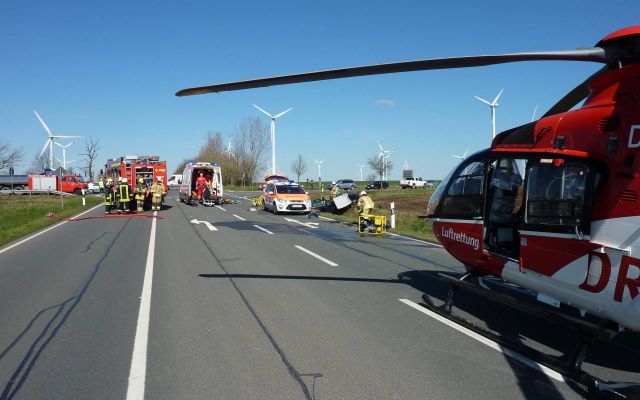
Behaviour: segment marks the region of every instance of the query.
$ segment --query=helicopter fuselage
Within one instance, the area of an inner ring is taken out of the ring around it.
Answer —
[[[445,178],[431,197],[428,208],[435,234],[448,252],[476,273],[492,275],[537,292],[539,300],[556,305],[563,303],[636,331],[640,330],[640,173],[640,66],[635,64],[608,71],[589,84],[590,94],[581,108],[548,117],[501,133],[494,140],[490,148],[466,158]]]

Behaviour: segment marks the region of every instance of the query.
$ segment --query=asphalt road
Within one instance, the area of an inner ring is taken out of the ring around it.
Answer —
[[[155,224],[151,218],[93,218],[69,222],[14,247],[0,249],[0,399],[126,399],[227,399],[579,399],[586,394],[577,386],[539,368],[526,365],[420,311],[423,293],[440,303],[448,288],[433,277],[437,272],[463,273],[462,267],[438,246],[399,237],[358,237],[354,228],[333,221],[252,211],[244,193],[230,193],[242,203],[210,208],[186,206],[170,195]],[[462,292],[455,312],[488,328],[554,354],[570,349],[574,337],[563,329]],[[640,381],[638,335],[624,333],[611,344],[599,344],[588,354],[585,369],[608,380]],[[82,217],[102,216],[101,206]]]

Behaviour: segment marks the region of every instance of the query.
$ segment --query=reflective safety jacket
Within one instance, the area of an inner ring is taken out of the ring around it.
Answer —
[[[105,199],[105,205],[114,205],[114,197],[113,186],[108,186],[110,185],[106,186],[104,191]]]
[[[358,199],[357,206],[357,207],[360,213],[367,209],[373,209],[374,207],[374,203],[372,199],[367,195],[363,195]]]
[[[164,186],[163,184],[158,182],[154,182],[152,186],[151,185],[151,190],[153,197],[162,197],[164,194]]]
[[[146,197],[147,191],[147,186],[144,184],[138,184],[136,187],[135,199],[139,201],[144,199]]]
[[[130,188],[128,184],[120,184],[118,188],[118,192],[120,201],[123,202],[127,202],[131,201],[131,192]]]

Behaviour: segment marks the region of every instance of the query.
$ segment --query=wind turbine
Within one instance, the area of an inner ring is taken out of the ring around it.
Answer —
[[[59,165],[65,170],[66,170],[66,164],[70,164],[77,161],[78,160],[70,160],[68,161],[64,160],[64,161],[59,159],[58,157],[54,157],[55,160],[58,161]]]
[[[230,159],[233,154],[231,151],[231,138],[229,138],[228,147],[226,151],[224,152],[228,154],[229,158]]]
[[[36,111],[34,109],[34,113],[44,128],[47,134],[48,134],[48,138],[43,147],[41,152],[38,157],[42,157],[48,146],[49,150],[49,169],[53,169],[53,160],[54,156],[53,151],[53,143],[58,143],[53,139],[74,139],[76,140],[82,138],[79,136],[70,136],[54,135]]]
[[[72,145],[74,143],[72,142],[71,142],[65,145],[63,145],[57,142],[54,142],[56,145],[62,148],[63,157],[62,162],[61,162],[64,169],[66,170],[66,165],[67,163],[66,158],[66,148]],[[69,161],[69,163],[73,162],[74,161]]]
[[[357,164],[360,170],[360,179],[361,177],[360,182],[364,181],[363,180],[363,167],[365,167],[365,165],[363,165]]]
[[[463,155],[451,155],[452,157],[457,158],[461,160],[464,160],[466,157],[469,151],[469,149],[467,149]]]
[[[321,178],[321,164],[322,164],[324,160],[320,160],[320,161],[314,159],[318,166],[318,178],[319,185],[321,189],[322,192],[323,190]]]
[[[378,144],[381,151],[380,152],[378,156],[378,160],[382,159],[383,165],[382,172],[382,178],[385,182],[387,179],[387,167],[388,159],[393,153],[393,151],[388,150],[384,150],[382,146],[378,140]]]
[[[288,112],[292,110],[292,108],[290,108],[274,116],[273,116],[258,106],[253,104],[256,108],[268,116],[271,120],[271,133],[272,155],[272,173],[276,175],[276,166],[275,135],[275,119],[279,118]]]
[[[535,118],[537,111],[538,105],[536,105],[534,109],[533,115],[532,116],[531,121],[532,123],[535,119]]]
[[[492,128],[492,137],[495,138],[496,134],[496,125],[495,121],[496,117],[496,108],[498,107],[498,103],[497,102],[504,89],[502,89],[496,97],[491,103],[486,100],[481,98],[477,96],[475,96],[475,98],[484,103],[490,106],[491,110]]]

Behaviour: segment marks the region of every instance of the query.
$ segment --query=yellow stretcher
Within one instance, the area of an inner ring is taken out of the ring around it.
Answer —
[[[373,215],[369,214],[360,214],[358,220],[358,231],[359,235],[382,235],[386,231],[387,225],[386,220],[386,216]]]

